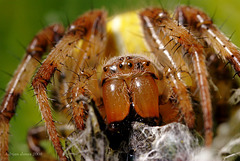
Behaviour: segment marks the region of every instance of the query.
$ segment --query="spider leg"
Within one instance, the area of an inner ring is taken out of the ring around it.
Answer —
[[[10,120],[14,115],[17,103],[20,96],[30,80],[32,76],[39,64],[44,53],[57,42],[61,38],[64,33],[64,28],[60,25],[53,25],[46,28],[37,34],[33,39],[26,50],[26,54],[20,65],[18,67],[13,77],[9,83],[2,103],[0,107],[0,123],[1,121],[0,128],[0,155],[3,161],[8,159],[8,145],[9,123]]]
[[[105,24],[106,12],[94,10],[83,15],[78,19],[70,26],[69,30],[48,56],[39,69],[34,78],[32,82],[32,85],[34,89],[42,116],[45,121],[47,131],[56,151],[58,155],[60,160],[68,160],[64,155],[63,157],[63,152],[53,120],[49,103],[46,91],[46,88],[50,81],[51,77],[55,71],[63,68],[65,63],[73,56],[77,56],[77,60],[80,62],[76,64],[72,64],[76,69],[83,68],[87,61],[87,64],[96,63],[99,58],[95,53],[101,53],[100,51],[92,53],[91,46],[96,44],[103,48],[104,48]]]
[[[200,91],[201,107],[202,107],[204,123],[205,137],[205,143],[207,146],[211,145],[212,141],[212,125],[213,127],[212,118],[212,113],[211,96],[209,91],[208,78],[208,74],[205,63],[205,59],[203,47],[192,35],[189,31],[187,31],[184,27],[180,26],[169,17],[168,13],[160,9],[147,9],[146,11],[145,9],[144,17],[148,17],[151,22],[156,27],[160,27],[161,29],[160,31],[164,33],[164,35],[169,36],[171,40],[173,38],[175,42],[181,44],[182,48],[183,49],[188,53],[185,57],[185,59],[187,55],[190,59],[191,57],[191,61],[187,62],[189,66],[193,66],[193,70],[195,74],[196,80],[196,82]]]
[[[176,9],[176,17],[175,17],[179,22],[180,24],[185,25],[188,27],[191,27],[191,30],[195,30],[198,32],[192,32],[195,33],[200,33],[200,36],[203,37],[203,38],[208,45],[213,47],[216,53],[225,61],[227,60],[231,63],[235,70],[237,75],[240,76],[240,56],[239,51],[236,46],[232,43],[230,41],[213,23],[210,17],[202,11],[196,8],[188,6],[181,6]]]
[[[170,86],[175,94],[177,95],[178,105],[182,115],[183,115],[184,120],[188,127],[192,128],[194,127],[195,119],[194,113],[189,93],[188,94],[187,88],[182,79],[180,76],[181,75],[181,71],[179,69],[179,64],[174,60],[172,55],[170,54],[171,52],[171,47],[167,47],[169,46],[163,44],[169,44],[169,42],[173,40],[167,40],[166,36],[163,40],[163,36],[161,32],[157,32],[159,31],[159,26],[156,26],[152,21],[152,17],[148,16],[148,10],[146,10],[141,13],[140,13],[144,29],[145,38],[154,54],[155,54],[158,60],[162,65],[167,67],[166,72],[169,74],[166,74]]]
[[[33,156],[36,160],[42,161],[47,160],[52,161],[56,161],[56,158],[55,158],[48,153],[47,152],[41,145],[41,141],[45,140],[49,140],[45,126],[40,126],[32,128],[28,131],[28,133],[27,140],[29,148]],[[58,126],[58,128],[60,132],[63,136],[68,136],[73,130],[73,128],[71,126],[67,125],[60,125],[62,126]]]

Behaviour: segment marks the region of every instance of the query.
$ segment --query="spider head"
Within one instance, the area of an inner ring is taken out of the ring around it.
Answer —
[[[151,119],[155,120],[155,124],[159,124],[159,95],[158,84],[162,76],[155,67],[155,65],[148,60],[142,57],[138,56],[124,56],[122,57],[116,57],[107,62],[103,69],[101,84],[102,84],[102,89],[103,101],[105,110],[107,117],[107,123],[109,124],[122,121],[126,119],[136,120],[140,120],[142,121]]]

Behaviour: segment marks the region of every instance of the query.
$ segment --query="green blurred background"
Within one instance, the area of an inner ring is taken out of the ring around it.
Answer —
[[[106,9],[110,15],[133,9],[141,8],[153,5],[161,6],[160,1],[164,7],[172,10],[181,3],[189,3],[202,9],[208,13],[211,17],[214,15],[213,19],[217,26],[221,26],[223,24],[222,30],[228,37],[235,31],[232,41],[238,46],[240,46],[240,0],[192,0],[188,1],[168,0],[120,0],[116,1],[110,0],[62,0],[0,0],[0,88],[4,89],[11,77],[6,72],[12,75],[24,54],[24,49],[39,30],[44,27],[55,22],[61,22],[66,26],[81,14],[92,8]],[[41,121],[41,116],[32,91],[28,88],[24,93],[21,100],[19,102],[15,117],[11,120],[10,135],[10,152],[14,155],[9,159],[21,161],[32,160],[26,144],[26,134],[28,129]],[[4,92],[0,90],[0,98],[2,99]]]

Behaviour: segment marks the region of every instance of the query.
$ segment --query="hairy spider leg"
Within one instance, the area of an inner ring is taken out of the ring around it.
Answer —
[[[61,62],[62,68],[61,67],[58,73],[57,79],[53,79],[55,83],[53,87],[53,91],[57,100],[61,106],[63,110],[67,109],[73,114],[71,119],[74,123],[77,129],[83,129],[87,111],[87,107],[86,98],[93,99],[96,105],[102,104],[101,98],[100,89],[98,85],[97,76],[97,67],[105,55],[106,39],[106,26],[98,26],[98,28],[93,27],[98,25],[98,16],[92,29],[89,33],[93,34],[87,39],[84,38],[78,41],[71,55],[67,55],[67,61]],[[86,30],[82,28],[81,30]]]
[[[237,75],[240,76],[240,56],[239,51],[235,45],[214,25],[210,17],[202,11],[196,8],[188,6],[181,6],[177,8],[175,12],[176,12],[175,17],[181,25],[184,25],[191,28],[191,30],[197,30],[200,35],[195,35],[199,37],[199,36],[203,38],[208,45],[213,47],[216,53],[225,61],[229,61],[235,70]],[[192,32],[195,33],[197,32]]]
[[[46,126],[50,139],[52,142],[58,155],[60,160],[67,160],[66,156],[63,155],[63,152],[53,120],[49,103],[46,91],[46,88],[50,81],[50,79],[55,71],[61,69],[66,61],[71,58],[71,57],[78,49],[80,58],[78,59],[80,66],[84,64],[89,58],[90,61],[93,56],[96,61],[97,56],[93,55],[96,53],[91,53],[91,50],[88,50],[90,42],[95,42],[95,39],[99,40],[99,36],[104,39],[105,33],[105,24],[106,14],[104,11],[94,10],[96,11],[91,11],[83,15],[72,24],[66,34],[56,46],[48,56],[43,63],[36,74],[32,82],[32,85],[38,101],[42,117],[45,121]]]
[[[83,39],[78,42],[77,46],[82,46],[82,48],[76,47],[71,57],[72,61],[65,62],[64,65],[69,64],[67,70],[71,70],[70,72],[65,70],[62,71],[67,75],[65,80],[72,83],[71,87],[69,87],[67,91],[67,96],[68,104],[71,108],[74,123],[77,129],[84,129],[85,125],[85,121],[87,116],[87,112],[88,100],[93,99],[96,105],[98,106],[102,104],[100,90],[98,83],[97,72],[97,68],[99,64],[102,60],[106,53],[105,50],[107,41],[106,34],[106,23],[105,21],[106,15],[107,14],[103,13],[103,18],[101,20],[97,17],[94,24],[90,35],[88,40]],[[83,41],[86,41],[86,45],[83,47]]]
[[[2,161],[8,160],[8,145],[9,125],[9,121],[13,116],[15,112],[17,103],[20,96],[30,80],[36,69],[39,65],[42,57],[45,52],[53,46],[56,42],[60,40],[60,39],[64,33],[64,29],[63,26],[57,24],[48,27],[39,32],[33,39],[29,45],[26,51],[24,58],[18,68],[15,72],[13,77],[8,85],[3,101],[0,107],[0,123],[1,121],[0,128],[0,154]]]
[[[211,145],[212,141],[212,128],[213,124],[212,119],[212,113],[211,96],[209,90],[208,78],[208,74],[205,63],[205,59],[203,47],[193,36],[192,34],[183,27],[179,25],[170,18],[167,12],[161,9],[149,9],[144,12],[146,13],[153,24],[153,26],[158,26],[162,29],[159,30],[166,36],[168,36],[175,41],[175,42],[180,44],[186,52],[189,57],[190,57],[191,61],[187,61],[187,62],[189,66],[193,66],[193,70],[195,74],[196,80],[197,85],[200,92],[201,107],[202,107],[204,123],[205,139],[205,143],[207,146]],[[183,56],[186,54],[182,52]]]
[[[58,69],[62,69],[64,62],[74,54],[75,50],[78,50],[80,59],[78,59],[80,67],[88,60],[93,60],[91,59],[93,56],[96,61],[97,57],[93,55],[96,53],[91,53],[91,50],[88,51],[90,42],[95,42],[95,39],[99,40],[99,37],[104,39],[105,31],[105,25],[106,13],[103,11],[99,11],[95,10],[97,11],[92,11],[87,13],[83,15],[74,22],[70,27],[66,34],[56,46],[48,56],[39,69],[32,82],[33,88],[38,100],[40,111],[41,109],[42,116],[45,121],[46,127],[51,141],[52,141],[60,160],[68,160],[64,155],[63,157],[63,152],[53,120],[49,103],[46,91],[46,88],[54,72]]]
[[[27,136],[27,140],[28,146],[31,152],[33,157],[37,160],[44,161],[44,160],[53,161],[57,161],[57,159],[55,158],[47,152],[41,144],[41,141],[45,140],[49,140],[49,136],[47,134],[46,127],[44,126],[36,126],[38,127],[31,128],[28,132]],[[62,136],[67,136],[73,131],[73,127],[68,125],[61,125],[57,127]]]
[[[172,88],[173,91],[177,96],[179,110],[181,111],[181,114],[185,122],[188,127],[193,128],[195,123],[195,117],[190,97],[185,84],[181,77],[181,72],[185,69],[181,69],[184,67],[180,63],[181,61],[174,60],[172,53],[172,48],[170,45],[169,41],[172,41],[174,45],[175,44],[173,40],[168,39],[165,36],[161,31],[161,26],[154,24],[154,18],[156,14],[160,14],[163,12],[160,10],[150,10],[146,9],[140,13],[140,15],[144,32],[145,38],[152,51],[156,56],[158,60],[166,69],[166,76],[168,80],[170,88]],[[178,60],[181,59],[178,55]]]

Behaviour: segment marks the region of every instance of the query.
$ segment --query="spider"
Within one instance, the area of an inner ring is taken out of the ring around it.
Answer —
[[[203,44],[213,44],[213,49],[232,64],[238,75],[239,69],[239,56],[236,47],[231,43],[217,30],[208,16],[200,10],[185,6],[177,8],[173,18],[164,10],[157,8],[150,8],[124,15],[117,16],[108,22],[106,20],[106,11],[96,10],[88,12],[83,15],[72,24],[66,32],[61,25],[53,25],[42,30],[33,40],[28,47],[26,56],[9,85],[1,107],[1,124],[0,128],[3,132],[1,136],[1,154],[3,160],[7,159],[8,139],[8,123],[13,115],[17,100],[26,84],[24,79],[30,79],[35,69],[30,67],[37,65],[44,52],[53,46],[53,48],[48,56],[41,64],[32,81],[32,86],[39,104],[40,110],[50,138],[55,148],[60,160],[66,160],[59,139],[53,120],[47,95],[47,86],[51,81],[52,76],[58,77],[53,81],[54,90],[57,94],[59,103],[71,111],[74,125],[76,129],[84,129],[87,112],[85,97],[94,101],[101,116],[107,124],[107,130],[114,133],[119,131],[121,127],[132,121],[138,121],[153,125],[163,125],[173,121],[185,123],[190,128],[194,128],[195,119],[192,100],[199,101],[202,108],[203,113],[205,140],[206,145],[211,145],[212,139],[212,127],[211,96],[209,90],[208,73],[205,63],[205,52]],[[129,23],[128,33],[121,28],[121,23]],[[195,91],[199,92],[195,99],[192,94]],[[201,37],[203,42],[198,41],[195,37]],[[136,23],[139,28],[134,28]],[[131,44],[128,48],[125,44]]]

